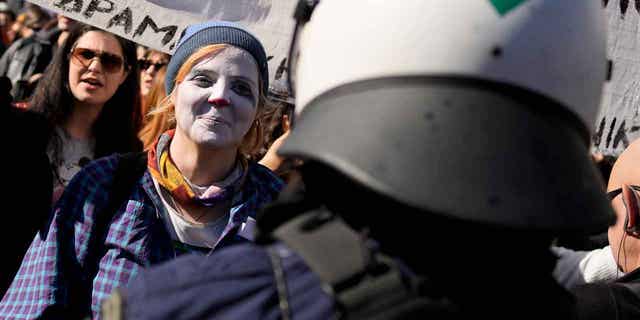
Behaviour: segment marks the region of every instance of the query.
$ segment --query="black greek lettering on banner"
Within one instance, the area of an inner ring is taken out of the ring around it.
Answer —
[[[89,0],[87,5],[83,12],[83,8],[86,2],[82,0],[55,0],[52,4],[52,6],[66,12],[82,14],[85,19],[94,19],[95,13],[112,14],[116,9],[117,4],[110,0]],[[159,26],[150,15],[145,15],[141,22],[138,24],[133,33],[132,38],[143,36],[149,29],[156,34],[160,33],[164,34],[161,40],[162,46],[165,46],[174,39],[178,30],[178,25]],[[131,8],[127,6],[109,19],[106,28],[108,29],[119,28],[123,29],[124,34],[129,35],[133,31],[134,13],[138,15],[138,11],[134,12]],[[175,45],[175,41],[170,48],[171,50]]]
[[[623,18],[626,14],[629,8],[631,0],[619,0],[620,12],[623,16]],[[633,1],[635,5],[635,9],[640,15],[640,0],[633,0]],[[607,7],[611,1],[609,0],[603,0],[603,3],[605,7]]]
[[[91,1],[85,10],[83,14],[85,18],[91,18],[95,12],[105,13],[109,13],[113,11],[114,9],[114,4],[112,1],[108,0],[91,0]],[[101,2],[109,6],[108,7],[100,6]]]
[[[53,3],[53,7],[54,6],[61,9],[66,12],[74,12],[78,13],[82,10],[83,2],[82,0],[60,0],[58,1]],[[73,2],[73,6],[71,8],[67,6],[68,4]]]
[[[146,15],[143,20],[139,25],[133,35],[134,38],[143,34],[149,26],[155,33],[166,32],[161,42],[163,46],[167,44],[175,35],[178,29],[178,26],[174,25],[167,26],[160,28],[158,26],[155,22],[150,16]]]
[[[628,134],[640,131],[640,126],[633,126],[627,131],[627,121],[624,119],[616,131],[617,118],[613,118],[607,129],[607,118],[603,117],[601,120],[597,130],[593,137],[593,143],[595,147],[605,149],[609,148],[614,149],[621,147],[625,149],[629,146],[630,142]]]
[[[133,15],[131,9],[127,7],[118,14],[110,19],[108,23],[107,28],[110,28],[115,25],[116,26],[123,26],[124,28],[125,34],[126,34],[130,33],[132,26]]]

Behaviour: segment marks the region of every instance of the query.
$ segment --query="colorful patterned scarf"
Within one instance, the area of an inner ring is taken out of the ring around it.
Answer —
[[[237,175],[237,178],[218,184],[214,184],[210,186],[200,195],[196,194],[187,180],[182,174],[173,162],[169,154],[169,146],[176,130],[169,130],[161,135],[149,150],[148,155],[148,168],[151,174],[163,188],[169,191],[173,198],[181,204],[196,204],[208,207],[211,207],[229,199],[241,188],[247,173],[248,164],[244,161],[241,161],[242,173]]]

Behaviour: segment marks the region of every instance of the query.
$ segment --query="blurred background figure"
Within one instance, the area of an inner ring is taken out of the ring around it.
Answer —
[[[26,2],[23,0],[6,0],[5,2],[7,3],[11,11],[16,15],[18,15],[24,8],[28,3],[24,3]]]
[[[140,113],[137,120],[141,129],[145,123],[145,119],[147,115],[159,100],[154,102],[146,101],[153,87],[154,87],[155,79],[159,77],[160,82],[164,82],[164,73],[160,76],[158,76],[160,70],[166,67],[170,58],[169,55],[159,51],[151,49],[146,51],[143,57],[138,59],[138,64],[140,72],[140,94],[141,106]],[[162,93],[156,91],[156,95]]]
[[[53,56],[59,47],[64,41],[68,37],[70,29],[78,23],[74,20],[59,14],[55,18],[50,20],[45,26],[32,37],[34,40],[24,44],[19,50],[22,52],[33,52],[34,58],[39,66],[44,60],[46,64]],[[28,101],[36,87],[38,82],[43,76],[41,68],[32,70],[24,70],[23,79],[18,81],[16,89],[13,91],[18,104],[25,104],[28,109]]]
[[[67,38],[71,29],[77,22],[74,20],[61,14],[56,14],[57,24],[57,28],[60,32],[57,37],[55,41],[55,45],[54,49],[61,47],[63,43]]]
[[[9,47],[13,40],[10,36],[10,30],[15,20],[15,15],[10,9],[8,5],[4,2],[0,2],[0,55]]]
[[[269,168],[287,183],[289,183],[295,173],[297,168],[301,165],[301,160],[278,155],[278,151],[281,146],[286,140],[290,132],[295,107],[294,100],[290,95],[287,87],[286,80],[283,76],[278,79],[274,80],[269,91],[269,97],[274,105],[268,117],[268,122],[265,126],[266,137],[265,144],[258,157],[259,163]]]
[[[42,73],[51,61],[53,54],[53,45],[50,40],[48,33],[35,33],[43,28],[50,18],[44,10],[37,6],[31,5],[26,8],[24,13],[20,14],[14,24],[14,28],[19,36],[19,39],[13,42],[0,58],[0,76],[6,76],[12,81],[12,94],[15,100],[20,101],[25,100],[30,94],[33,88],[30,85],[30,78],[38,73]]]
[[[12,31],[14,36],[12,41],[14,42],[18,40],[18,39],[27,38],[33,35],[37,31],[39,30],[46,24],[50,17],[46,11],[40,7],[35,5],[30,4],[27,6],[25,6],[24,10],[18,15],[12,27]]]
[[[166,72],[166,66],[162,66],[158,71],[153,79],[152,86],[141,105],[141,109],[142,125],[138,135],[143,144],[143,148],[146,150],[150,148],[160,135],[171,127],[167,112],[154,112],[156,108],[161,104],[166,97],[166,93],[164,84]]]
[[[155,79],[159,71],[168,64],[170,57],[168,54],[155,50],[148,50],[142,59],[138,59],[138,63],[140,72],[140,89],[141,97],[143,102],[151,90]],[[148,111],[147,109],[142,111]],[[144,115],[147,112],[143,112]]]

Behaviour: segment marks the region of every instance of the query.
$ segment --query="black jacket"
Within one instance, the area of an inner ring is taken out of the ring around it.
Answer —
[[[579,320],[602,319],[614,320],[633,319],[640,319],[640,268],[635,270],[614,282],[610,283],[589,284],[576,287],[573,291],[576,298],[576,305],[577,317]]]
[[[39,228],[44,227],[49,216],[52,193],[52,176],[48,158],[46,154],[47,138],[46,123],[40,115],[3,105],[0,109],[0,118],[2,122],[0,126],[0,132],[3,143],[0,157],[1,183],[5,184],[0,193],[1,225],[5,230],[0,233],[0,241],[8,251],[0,261],[0,297],[3,296],[20,264],[24,254]]]

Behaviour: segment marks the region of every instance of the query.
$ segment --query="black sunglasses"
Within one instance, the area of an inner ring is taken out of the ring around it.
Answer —
[[[139,68],[142,70],[147,70],[149,67],[154,66],[156,71],[163,67],[167,65],[167,62],[155,62],[155,63],[149,60],[141,59],[138,61]]]
[[[608,200],[612,200],[620,194],[622,193],[622,188],[618,188],[611,191],[607,192],[607,197],[610,199]],[[640,186],[634,185],[629,185],[629,187],[635,191],[639,191],[640,193]]]
[[[124,63],[124,59],[117,55],[109,53],[97,51],[91,49],[83,48],[79,48],[77,47],[72,50],[70,54],[74,61],[76,61],[85,67],[88,67],[94,59],[98,59],[106,72],[113,73],[118,72]]]

